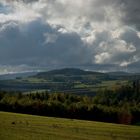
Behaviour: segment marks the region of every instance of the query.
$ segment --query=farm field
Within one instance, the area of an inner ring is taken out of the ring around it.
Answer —
[[[0,112],[0,139],[3,140],[139,140],[140,138],[140,127],[138,126],[133,126],[121,125],[104,123],[87,121],[76,120],[68,119],[64,119],[49,117],[34,116],[30,115],[18,114],[14,113]]]

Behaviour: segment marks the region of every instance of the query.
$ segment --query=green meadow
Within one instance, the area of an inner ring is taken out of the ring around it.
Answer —
[[[68,119],[59,118],[47,117],[28,115],[12,113],[0,112],[0,140],[140,140],[140,127],[138,126],[132,126],[113,124],[97,122]]]

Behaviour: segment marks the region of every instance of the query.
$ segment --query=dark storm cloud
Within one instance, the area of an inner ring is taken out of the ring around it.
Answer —
[[[75,64],[81,63],[80,64],[89,62],[88,56],[87,53],[89,54],[86,47],[79,36],[75,33],[62,33],[58,32],[54,29],[53,29],[48,25],[44,24],[39,20],[31,22],[29,25],[20,26],[14,22],[4,23],[6,24],[1,25],[3,29],[3,31],[1,31],[0,38],[1,49],[0,54],[0,63],[3,64],[8,64],[6,63],[15,64],[19,64],[38,65],[42,66],[54,64],[56,65]],[[54,41],[53,39],[54,35],[57,37]]]
[[[140,29],[140,0],[121,0],[120,2],[121,6],[120,4],[122,12],[124,12],[125,15],[124,16],[122,20],[123,20],[126,25],[130,25],[135,26],[139,31]]]
[[[98,9],[101,10],[102,10],[102,7],[110,6],[116,9],[117,10],[119,10],[115,12],[121,12],[123,16],[122,17],[122,22],[127,25],[131,25],[134,26],[140,30],[140,0],[94,0],[92,3],[92,5],[93,7]],[[105,17],[106,16],[104,12],[103,14],[103,11],[100,11],[98,16],[97,14],[97,18],[99,19],[102,19],[102,21]],[[95,10],[97,11],[99,10]]]

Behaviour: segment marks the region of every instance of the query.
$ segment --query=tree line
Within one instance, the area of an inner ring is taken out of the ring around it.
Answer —
[[[139,85],[134,83],[131,85],[123,86],[118,88],[110,89],[105,89],[98,91],[97,95],[94,97],[84,96],[80,96],[72,94],[56,93],[51,94],[46,91],[40,93],[36,92],[37,93],[24,94],[17,92],[0,91],[0,110],[3,111],[22,113],[37,115],[45,116],[62,117],[64,118],[79,119],[97,121],[126,124],[135,124],[140,122],[140,94]]]

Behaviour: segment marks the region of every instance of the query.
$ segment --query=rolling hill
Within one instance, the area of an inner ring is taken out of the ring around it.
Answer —
[[[136,126],[119,125],[113,124],[104,123],[96,122],[85,121],[68,119],[64,119],[47,117],[43,117],[37,116],[27,115],[12,113],[0,112],[0,139],[3,140],[139,140],[140,138],[140,127]]]
[[[56,75],[60,75],[71,76],[76,75],[74,76],[78,75],[76,76],[81,75],[104,75],[104,73],[90,71],[86,71],[81,69],[75,68],[63,68],[65,69],[61,69],[51,70],[52,71],[38,73],[36,76],[41,77],[53,75],[53,76]]]

